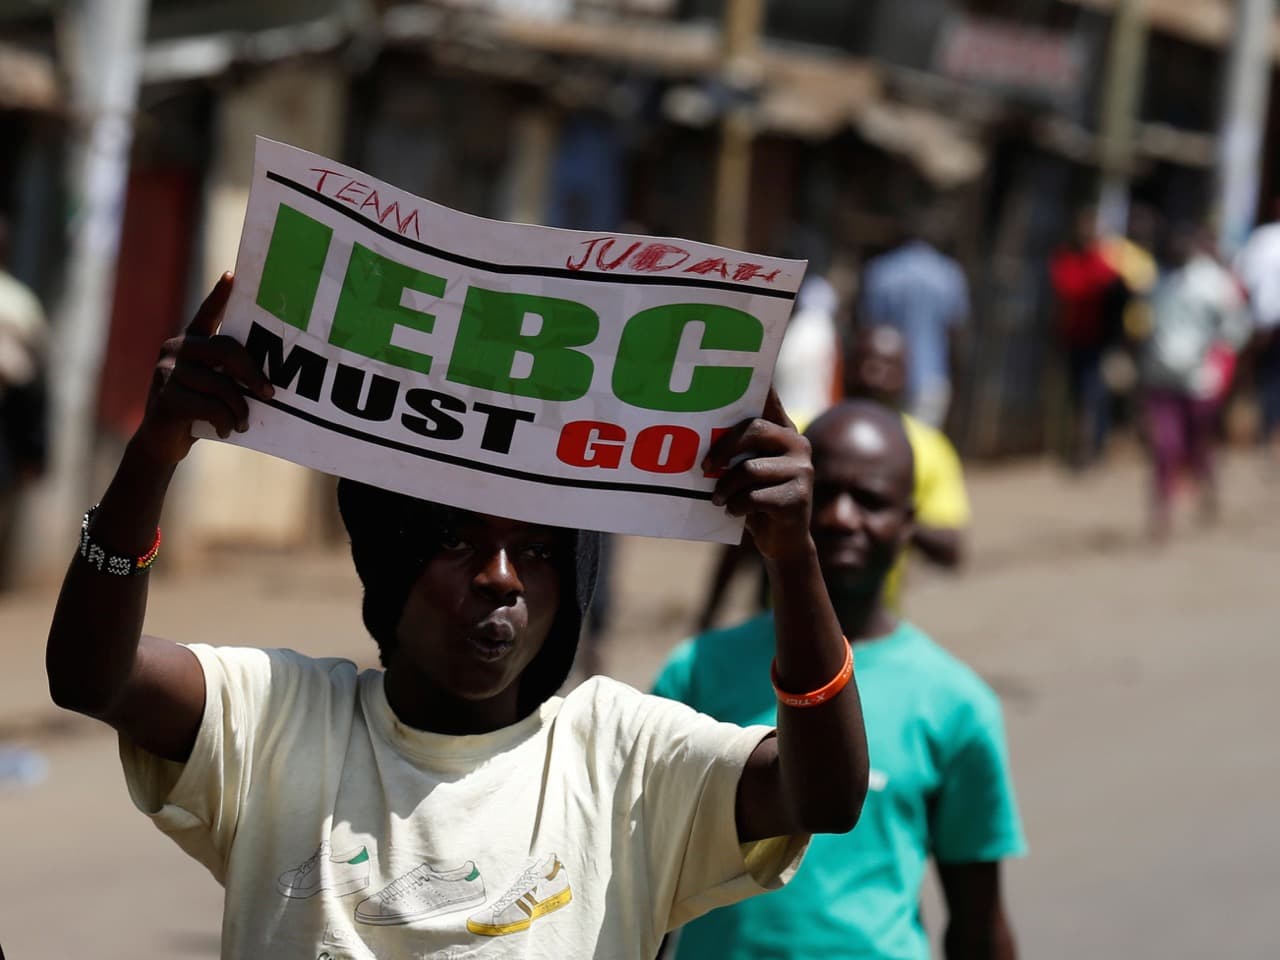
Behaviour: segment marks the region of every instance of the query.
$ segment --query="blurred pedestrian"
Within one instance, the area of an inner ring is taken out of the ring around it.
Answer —
[[[1274,221],[1257,227],[1239,254],[1235,265],[1237,272],[1247,291],[1253,322],[1255,373],[1261,419],[1260,439],[1264,447],[1272,448],[1274,456],[1280,461],[1280,449],[1276,446],[1280,438],[1280,197],[1274,205]]]
[[[1212,238],[1203,227],[1185,227],[1175,231],[1171,244],[1169,269],[1156,288],[1153,303],[1153,329],[1143,351],[1141,369],[1149,446],[1153,469],[1150,532],[1154,539],[1164,539],[1169,534],[1176,481],[1183,472],[1190,474],[1200,488],[1202,518],[1209,521],[1217,516],[1218,498],[1213,452],[1217,415],[1231,385],[1237,353],[1248,338],[1249,324],[1244,298],[1235,277],[1215,258]]]
[[[960,459],[953,445],[943,432],[904,412],[903,421],[913,452],[915,478],[913,496],[915,512],[908,545],[929,563],[944,569],[958,569],[964,561],[971,510]],[[891,326],[860,328],[854,334],[846,367],[846,391],[849,397],[873,400],[898,410],[903,402],[909,348],[901,333]],[[884,602],[892,610],[901,611],[901,595],[910,553],[903,550],[886,581]]]
[[[774,386],[784,407],[795,424],[801,430],[839,399],[842,378],[841,342],[836,320],[839,296],[830,281],[822,274],[813,274],[805,279],[797,295],[795,307],[786,329],[774,373]]]
[[[43,366],[48,333],[44,312],[36,295],[7,271],[10,251],[8,221],[0,215],[0,585],[5,582],[5,564],[19,497],[23,489],[44,470],[47,454],[47,396]]]
[[[167,342],[156,366],[144,416],[100,504],[87,511],[49,632],[45,661],[53,701],[114,726],[130,794],[139,808],[225,887],[222,956],[308,960],[328,952],[385,957],[485,955],[640,959],[655,956],[662,933],[714,908],[787,883],[813,833],[853,828],[868,785],[866,745],[851,654],[827,594],[811,536],[812,473],[808,449],[771,392],[763,416],[735,425],[708,453],[705,466],[721,475],[712,498],[746,523],[770,565],[777,622],[774,678],[786,698],[779,729],[727,725],[602,677],[558,695],[572,664],[596,569],[593,534],[452,508],[343,479],[337,497],[364,593],[362,614],[384,669],[284,650],[181,644],[142,634],[149,572],[161,547],[157,525],[172,476],[193,445],[193,422],[208,421],[223,437],[250,429],[246,395],[268,400],[275,390],[244,345],[216,333],[232,284],[225,275],[182,336]]]
[[[1149,335],[1152,324],[1151,299],[1159,278],[1159,267],[1156,255],[1158,220],[1151,208],[1135,204],[1131,209],[1126,230],[1123,234],[1106,236],[1099,242],[1102,256],[1121,282],[1114,287],[1124,342],[1135,343],[1142,341]],[[1107,330],[1114,330],[1118,323],[1108,316],[1104,321]]]
[[[1130,423],[1141,418],[1141,402],[1138,364],[1140,345],[1149,336],[1152,325],[1151,298],[1160,274],[1156,254],[1158,218],[1150,208],[1136,204],[1131,207],[1126,232],[1107,236],[1101,242],[1103,256],[1119,278],[1105,308],[1104,327],[1113,333],[1104,350],[1102,365],[1103,381],[1113,407]]]
[[[1074,467],[1083,468],[1097,460],[1104,451],[1110,428],[1110,396],[1103,374],[1103,360],[1106,349],[1115,342],[1117,332],[1109,320],[1120,275],[1109,260],[1104,246],[1099,240],[1096,210],[1087,207],[1076,214],[1070,241],[1052,255],[1050,263],[1051,283],[1057,299],[1057,330],[1066,363],[1068,388],[1071,410],[1071,426],[1068,459]]]
[[[937,429],[944,426],[951,401],[951,370],[953,342],[970,315],[969,285],[961,266],[927,239],[928,228],[919,217],[909,224],[896,248],[868,262],[863,274],[859,324],[865,326],[889,325],[899,330],[907,341],[909,355],[906,390],[906,409],[919,420]]]
[[[1026,851],[1013,789],[999,700],[977,675],[883,603],[885,581],[911,536],[913,471],[911,449],[899,414],[864,399],[840,404],[810,426],[815,488],[811,527],[826,586],[858,665],[871,764],[870,787],[859,827],[845,836],[815,838],[805,862],[788,889],[711,913],[683,927],[676,948],[676,960],[810,960],[815,957],[926,960],[932,954],[921,918],[921,886],[930,857],[936,862],[947,906],[946,957],[1011,959],[1017,955],[1001,892],[1001,862]],[[772,655],[775,621],[767,612],[734,628],[704,634],[673,651],[653,689],[720,720],[742,724],[773,723],[778,701],[763,673]]]

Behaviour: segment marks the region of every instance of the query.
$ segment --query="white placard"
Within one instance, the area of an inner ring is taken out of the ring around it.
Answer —
[[[760,412],[805,262],[756,256],[695,242],[511,224],[466,215],[419,198],[324,157],[260,138],[233,290],[221,330],[246,344],[276,387],[272,401],[250,400],[250,430],[228,440],[321,470],[466,509],[554,525],[656,536],[738,542],[743,524],[709,502],[714,483],[699,467],[717,432]]]

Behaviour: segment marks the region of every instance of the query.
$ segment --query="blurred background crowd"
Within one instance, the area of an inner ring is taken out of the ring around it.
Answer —
[[[1092,847],[1036,821],[1065,811],[1061,775],[1052,762],[1090,732],[1103,740],[1146,706],[1164,717],[1189,708],[1182,680],[1144,696],[1126,680],[1164,653],[1144,638],[1215,629],[1246,645],[1234,662],[1273,665],[1274,621],[1256,582],[1275,548],[1271,476],[1280,474],[1280,216],[1280,23],[1273,0],[70,0],[0,0],[0,592],[1,657],[12,662],[0,742],[46,744],[52,734],[32,696],[49,595],[80,521],[139,420],[159,342],[175,334],[215,277],[234,264],[257,134],[327,155],[444,205],[499,219],[683,237],[810,261],[776,373],[784,403],[801,426],[842,396],[872,396],[910,413],[913,446],[929,446],[943,492],[913,546],[937,568],[973,567],[969,580],[921,583],[917,610],[944,646],[960,648],[1016,708],[1081,667],[1054,637],[1054,618],[1121,654],[1085,687],[1123,685],[1128,699],[1099,730],[1082,732],[1051,706],[1039,723],[1010,718],[1014,770],[1021,774],[1031,848],[1073,878],[1069,889],[1014,872],[1046,897],[1042,912],[1020,911],[1039,957],[1066,923],[1051,907],[1090,886],[1078,867],[1141,827],[1112,825]],[[215,628],[190,604],[213,572],[290,553],[331,588],[340,545],[330,478],[225,444],[198,444],[165,513],[166,567],[197,579],[156,585],[178,599],[158,614],[177,639],[203,639]],[[613,571],[593,617],[586,664],[646,685],[674,640],[755,605],[729,586],[747,551],[684,552],[640,540],[614,543]],[[1221,847],[1260,855],[1238,884],[1251,904],[1277,893],[1275,828],[1244,817]],[[1148,550],[1175,531],[1185,487],[1202,521],[1226,530],[1172,558]],[[1101,935],[1098,956],[1202,956],[1181,936],[1149,955],[1118,933]],[[1115,908],[1114,932],[1168,913],[1168,891]],[[1167,736],[1138,725],[1126,750],[1185,762]],[[8,752],[0,780],[36,782],[48,774],[37,754]],[[1085,569],[1071,551],[1105,550],[1119,539],[1135,549]],[[1258,918],[1237,956],[1279,944]],[[1235,710],[1255,703],[1233,677],[1218,677]],[[1222,707],[1227,742],[1257,724]],[[227,591],[298,586],[270,578],[222,583]],[[209,943],[175,934],[173,952],[200,955]],[[1208,569],[1227,586],[1192,603]],[[1084,620],[1082,597],[1108,611],[1102,624]],[[1044,578],[1020,585],[1016,576],[1043,559]],[[961,459],[971,474],[973,546]],[[1162,857],[1151,849],[1134,861],[1159,870]],[[1274,762],[1248,755],[1280,787]],[[1154,796],[1132,814],[1144,824]]]

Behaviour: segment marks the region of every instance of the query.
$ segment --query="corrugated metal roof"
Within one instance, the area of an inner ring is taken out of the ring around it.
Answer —
[[[816,138],[830,136],[850,126],[861,112],[882,96],[878,70],[867,61],[805,47],[770,43],[760,51],[749,77],[741,77],[743,88],[756,96],[755,122],[758,129]],[[724,69],[719,32],[704,25],[629,21],[624,27],[602,22],[578,21],[553,22],[501,17],[486,25],[486,30],[500,43],[544,53],[628,64],[654,74],[698,80],[720,77]]]
[[[853,128],[869,141],[910,161],[925,177],[946,189],[978,176],[987,162],[983,149],[962,126],[926,108],[886,101],[878,69],[868,61],[807,46],[769,42],[759,53],[752,88],[757,92],[752,118],[756,131],[821,140]],[[490,29],[508,43],[545,52],[633,63],[652,71],[692,77],[718,75],[723,69],[719,35],[714,29],[692,24],[628,24],[625,30],[606,23],[497,20]],[[678,122],[699,122],[681,117],[682,108],[673,102],[667,114]],[[708,122],[715,113],[693,109],[687,115]],[[695,96],[696,86],[684,91]]]

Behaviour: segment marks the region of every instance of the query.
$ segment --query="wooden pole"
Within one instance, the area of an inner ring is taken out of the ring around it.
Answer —
[[[1118,0],[1115,6],[1107,65],[1101,117],[1102,176],[1099,205],[1099,215],[1103,230],[1122,235],[1127,229],[1130,179],[1132,175],[1146,63],[1147,25],[1144,0]]]
[[[713,237],[717,244],[741,249],[747,242],[752,150],[754,132],[751,108],[740,95],[756,83],[759,70],[757,57],[764,14],[764,0],[726,0],[722,37],[722,77],[726,86],[735,96],[722,121],[716,174]]]

